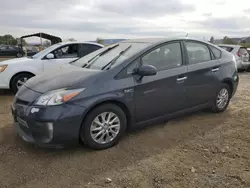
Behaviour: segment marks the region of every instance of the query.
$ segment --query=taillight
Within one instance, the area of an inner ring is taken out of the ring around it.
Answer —
[[[237,54],[240,58],[241,56],[241,55],[238,51]]]

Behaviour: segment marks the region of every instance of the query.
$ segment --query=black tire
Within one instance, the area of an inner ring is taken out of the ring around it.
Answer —
[[[125,114],[121,108],[114,104],[105,104],[95,108],[89,113],[87,115],[85,119],[82,124],[80,132],[80,140],[83,144],[92,149],[99,150],[110,148],[118,143],[120,139],[123,135],[127,127],[127,119]],[[103,144],[101,143],[96,142],[91,136],[90,130],[92,122],[93,122],[95,118],[103,112],[111,112],[115,114],[119,117],[120,121],[120,130],[117,135],[113,140],[108,143]]]
[[[217,93],[215,98],[213,102],[212,109],[213,112],[215,113],[219,113],[224,112],[227,108],[229,104],[231,97],[232,92],[228,84],[223,83]],[[221,108],[218,106],[217,101],[220,91],[224,90],[222,89],[226,89],[228,93],[228,99],[225,105]]]
[[[18,89],[17,85],[19,80],[23,80],[23,79],[27,78],[27,80],[34,76],[34,75],[27,73],[19,73],[21,74],[17,74],[11,81],[11,85],[10,83],[11,88],[14,93],[17,93]]]
[[[23,54],[19,52],[16,54],[17,59],[18,58],[24,57],[23,56]]]

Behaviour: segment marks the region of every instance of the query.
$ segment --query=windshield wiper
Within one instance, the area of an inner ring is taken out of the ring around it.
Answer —
[[[81,58],[78,58],[74,60],[69,63],[70,64],[74,63],[75,62]]]
[[[109,48],[108,48],[102,52],[98,54],[89,60],[88,61],[87,63],[82,66],[82,68],[86,67],[86,68],[93,64],[97,59],[101,56],[105,54],[111,50],[117,47],[118,46],[120,45],[118,44],[117,44],[113,46]],[[95,61],[93,61],[94,59]]]
[[[128,46],[125,50],[122,51],[108,63],[104,66],[103,66],[101,70],[103,70],[108,67],[111,67],[121,55],[123,55],[126,51],[130,49],[132,45]]]

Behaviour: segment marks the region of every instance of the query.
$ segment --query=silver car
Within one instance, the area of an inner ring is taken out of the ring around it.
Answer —
[[[246,70],[250,68],[249,54],[246,47],[243,47],[239,45],[223,44],[221,44],[218,46],[226,50],[234,55],[236,59],[237,67],[238,70]]]

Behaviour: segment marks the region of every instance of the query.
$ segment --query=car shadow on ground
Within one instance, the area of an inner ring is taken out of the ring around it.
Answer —
[[[3,165],[3,169],[15,169],[15,171],[10,173],[10,171],[8,176],[18,176],[18,179],[25,179],[21,181],[27,182],[32,180],[34,171],[37,177],[46,178],[47,172],[53,171],[56,166],[56,171],[65,172],[69,170],[73,171],[75,175],[71,176],[81,176],[81,178],[89,180],[89,174],[98,174],[104,171],[108,171],[117,170],[138,163],[138,162],[165,152],[171,152],[172,149],[180,147],[183,150],[189,147],[189,143],[197,136],[201,138],[206,134],[219,127],[225,119],[231,116],[230,110],[227,111],[218,115],[204,111],[201,111],[176,118],[169,121],[156,124],[152,124],[132,130],[126,133],[119,143],[115,147],[100,151],[91,150],[81,145],[77,145],[60,149],[53,149],[43,148],[24,142],[15,132],[12,126],[12,121],[10,113],[6,114],[9,118],[6,122],[2,122],[6,125],[0,129],[0,160]],[[19,177],[21,173],[23,177]]]
[[[0,89],[0,97],[3,96],[14,96],[14,93],[10,90],[8,90]]]
[[[200,120],[208,118],[214,115],[206,111],[199,111],[197,112],[188,114],[177,117],[168,121],[160,122],[156,124],[150,124],[131,129],[127,132],[118,144],[112,148],[108,149],[109,151],[114,150],[114,152],[125,151],[130,149],[132,145],[134,148],[137,144],[138,149],[149,150],[153,150],[158,153],[162,152],[162,150],[167,149],[174,147],[178,144],[186,142],[191,139],[200,134],[203,135],[208,132],[220,125],[220,123],[211,123],[202,125],[193,121],[194,118]],[[46,148],[42,147],[32,144],[24,142],[15,132],[11,125],[1,129],[2,135],[2,141],[0,138],[0,144],[16,148],[25,151],[26,155],[28,153],[33,154],[35,153],[41,157],[47,157],[51,155],[63,156],[66,153],[70,152],[75,152],[80,151],[84,153],[92,153],[99,152],[85,147],[84,145],[79,144],[63,147],[65,148]],[[193,134],[195,129],[197,129],[197,135]],[[224,113],[226,116],[227,112]]]

